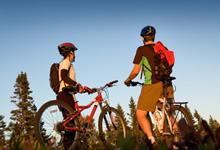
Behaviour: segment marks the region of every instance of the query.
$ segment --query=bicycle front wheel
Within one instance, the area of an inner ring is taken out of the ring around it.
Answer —
[[[173,133],[171,133],[171,136],[165,136],[165,140],[168,147],[169,148],[173,148],[173,147],[172,143],[175,142],[184,142],[184,138],[180,131],[179,127],[178,129],[178,124],[181,119],[185,119],[187,125],[191,126],[192,128],[193,126],[193,124],[192,119],[187,111],[184,107],[176,105],[172,105],[170,109],[169,114],[170,126],[168,125],[166,126],[170,128],[171,126],[170,132],[172,129]]]
[[[57,100],[53,100],[48,102],[41,106],[37,113],[35,117],[35,133],[38,140],[41,144],[45,144],[45,143],[50,146],[57,149],[63,149],[65,146],[65,149],[73,149],[77,147],[79,140],[80,132],[78,131],[73,131],[65,129],[65,126],[68,127],[73,128],[79,128],[79,122],[77,118],[71,121],[69,121],[64,127],[64,124],[63,119],[67,117],[74,113],[74,110],[67,104],[61,101]]]
[[[118,144],[118,140],[119,136],[122,136],[124,138],[126,137],[127,133],[125,122],[123,119],[123,118],[119,112],[115,108],[111,107],[109,109],[105,108],[101,113],[99,117],[98,127],[99,129],[99,135],[104,145],[108,148],[113,149],[111,148],[115,149],[119,147]]]

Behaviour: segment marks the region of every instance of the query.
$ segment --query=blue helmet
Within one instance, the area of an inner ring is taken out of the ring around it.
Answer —
[[[156,33],[156,29],[152,26],[148,26],[150,25],[146,26],[142,29],[140,34],[142,37],[147,35],[151,34],[155,35]]]

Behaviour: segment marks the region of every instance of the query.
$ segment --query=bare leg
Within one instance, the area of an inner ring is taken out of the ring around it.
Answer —
[[[136,116],[139,123],[139,124],[144,132],[148,137],[152,137],[153,135],[152,134],[151,127],[150,123],[146,117],[146,116],[148,112],[146,111],[141,110],[137,109],[136,112]]]

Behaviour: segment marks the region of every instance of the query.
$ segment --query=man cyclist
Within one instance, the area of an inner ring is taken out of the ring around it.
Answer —
[[[161,81],[156,79],[154,72],[154,47],[155,43],[154,42],[155,38],[156,30],[153,26],[148,25],[142,29],[140,34],[142,38],[144,45],[137,48],[136,54],[133,61],[134,66],[128,78],[124,81],[125,85],[129,86],[130,85],[130,81],[136,77],[140,71],[143,64],[149,68],[147,69],[144,66],[143,69],[145,77],[145,81],[141,91],[137,105],[136,116],[140,126],[147,136],[153,145],[157,145],[157,144],[151,130],[151,126],[150,123],[146,117],[149,111],[150,112],[154,112],[158,100],[162,95],[163,90],[162,87],[162,83]],[[147,70],[149,69],[152,71]]]
[[[58,46],[59,53],[63,56],[63,60],[60,62],[59,69],[59,81],[61,81],[60,84],[59,91],[57,96],[57,100],[60,100],[68,104],[73,108],[75,107],[75,97],[76,96],[67,94],[62,91],[62,88],[69,85],[78,86],[79,90],[79,92],[83,92],[83,88],[81,84],[76,82],[75,77],[75,72],[72,64],[71,63],[75,61],[75,52],[77,49],[74,44],[70,43],[63,43]],[[65,150],[68,149],[74,139],[72,133],[65,132],[64,138],[63,140],[64,144],[64,148]],[[65,111],[62,112],[65,119],[66,114],[67,115]]]

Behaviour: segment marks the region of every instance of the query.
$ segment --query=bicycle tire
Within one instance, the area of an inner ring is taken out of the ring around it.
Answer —
[[[79,142],[80,133],[79,131],[75,131],[75,136],[74,134],[67,131],[62,131],[64,130],[61,122],[63,119],[63,115],[61,111],[60,112],[60,108],[62,108],[62,110],[66,110],[67,114],[73,114],[74,110],[67,104],[61,101],[57,100],[51,100],[41,106],[37,113],[36,113],[34,126],[36,137],[41,144],[45,144],[45,143],[53,147],[58,149],[63,148],[65,143],[64,136],[73,138],[72,144],[69,144],[69,148],[67,149],[71,150],[76,148]],[[74,125],[75,126],[79,128],[79,122],[78,118],[75,118],[74,121],[69,124],[70,127]],[[53,144],[51,144],[52,142],[51,141],[52,137],[55,137],[56,139]]]
[[[193,127],[193,123],[192,119],[189,114],[184,107],[176,105],[172,105],[169,112],[169,115],[170,119],[172,117],[176,123],[173,123],[172,127],[173,129],[171,130],[177,130],[174,133],[169,136],[164,136],[164,138],[166,145],[168,149],[173,149],[173,142],[182,142],[184,141],[183,137],[184,138],[181,134],[180,130],[179,132],[178,124],[177,126],[179,120],[184,119],[185,119],[185,120],[187,124],[188,125],[192,127]],[[172,131],[168,128],[170,128],[168,124],[167,120],[166,118],[165,125],[165,131],[170,131],[168,132]]]
[[[127,135],[127,131],[126,127],[125,122],[122,117],[118,110],[112,107],[108,108],[104,108],[100,114],[98,123],[99,135],[100,138],[104,145],[108,149],[114,149],[118,148],[118,140],[119,136],[122,136],[124,139]]]

